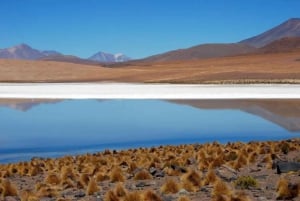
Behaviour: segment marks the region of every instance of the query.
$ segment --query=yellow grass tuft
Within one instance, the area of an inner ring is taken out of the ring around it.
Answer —
[[[217,175],[216,175],[214,170],[213,169],[209,169],[205,177],[205,182],[204,180],[205,185],[212,184],[214,184],[217,180],[218,179]]]
[[[116,194],[111,190],[107,191],[104,197],[104,201],[120,201],[120,200]]]
[[[96,177],[97,182],[101,182],[107,180],[111,179],[110,178],[109,176],[100,172],[99,172],[95,175]]]
[[[97,184],[96,180],[94,178],[90,178],[86,191],[87,196],[88,195],[92,195],[100,190],[100,189]]]
[[[190,199],[186,196],[183,196],[179,197],[177,201],[190,201]]]
[[[115,168],[111,171],[110,178],[111,182],[124,182],[125,180],[124,175],[123,177],[122,170],[118,167],[116,168]]]
[[[88,174],[81,174],[80,177],[78,184],[78,185],[80,188],[84,188],[88,185],[90,178]]]
[[[161,192],[167,194],[173,194],[177,193],[180,189],[180,187],[177,182],[176,182],[172,179],[168,179],[163,185],[161,188]]]
[[[198,191],[203,184],[201,178],[201,174],[198,172],[194,170],[190,170],[190,171],[182,176],[182,179],[181,177],[183,187],[188,191],[193,192]]]
[[[144,194],[143,198],[144,197],[143,201],[162,201],[162,200],[156,193],[151,190],[147,190]]]
[[[231,190],[227,185],[227,184],[220,180],[218,180],[215,184],[212,192],[212,196],[215,197],[224,196],[228,196],[232,195],[232,191]]]
[[[46,176],[48,177],[46,177],[44,182],[47,184],[54,185],[58,185],[60,183],[60,179],[58,175],[54,173],[51,173]]]
[[[246,193],[242,191],[237,191],[239,192],[236,192],[231,196],[230,201],[251,201],[251,200]]]
[[[146,170],[143,169],[143,170],[137,172],[134,177],[135,180],[145,180],[152,179],[152,175]]]
[[[2,179],[1,182],[0,187],[2,190],[1,195],[3,196],[1,197],[10,196],[17,196],[18,194],[16,186],[7,179]]]
[[[136,191],[132,192],[131,192],[126,195],[124,199],[124,201],[141,201],[142,199],[142,197],[140,193]]]
[[[36,195],[39,197],[47,197],[54,198],[58,196],[58,192],[56,188],[51,187],[47,186],[41,186],[39,190],[37,191]]]
[[[277,184],[277,199],[291,199],[296,197],[300,195],[300,183],[296,184],[289,184],[288,180],[284,178],[280,178],[280,179]]]
[[[119,183],[121,182],[117,183],[115,187],[114,192],[116,196],[122,198],[126,196],[127,192],[123,185],[123,183]]]

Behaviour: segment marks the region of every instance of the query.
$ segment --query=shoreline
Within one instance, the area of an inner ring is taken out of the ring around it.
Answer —
[[[225,84],[221,85],[213,84],[206,85],[196,84],[142,84],[120,83],[20,83],[0,83],[0,98],[36,98],[59,99],[89,99],[93,98],[104,99],[300,99],[300,85],[272,84],[255,84],[251,85]]]

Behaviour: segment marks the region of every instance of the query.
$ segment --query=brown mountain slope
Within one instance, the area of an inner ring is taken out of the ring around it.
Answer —
[[[272,42],[263,47],[258,49],[257,52],[258,53],[278,53],[295,51],[300,50],[300,37],[286,37]]]
[[[139,61],[146,62],[155,62],[174,61],[193,60],[197,59],[210,58],[222,57],[229,56],[245,54],[247,53],[254,52],[256,49],[250,46],[242,44],[237,44],[233,43],[231,44],[206,44],[200,45],[185,49],[181,49],[164,53],[148,57],[144,59],[143,59]]]
[[[124,68],[107,68],[89,65],[82,65],[70,63],[43,61],[0,60],[0,82],[74,82],[99,81],[122,82],[171,83],[270,83],[300,83],[300,65],[299,61],[300,57],[300,51],[295,52],[270,54],[259,54],[229,57],[204,59],[199,60],[155,63],[145,63],[130,65]]]
[[[98,66],[102,65],[98,62],[86,59],[82,59],[78,57],[69,55],[52,55],[44,57],[43,57],[38,60],[50,61],[54,61],[63,62],[79,64],[94,65],[98,65]]]
[[[244,44],[245,44],[256,47],[262,47],[276,40],[286,37],[300,37],[300,18],[292,18],[277,26],[261,34],[251,38],[244,40],[239,43]]]

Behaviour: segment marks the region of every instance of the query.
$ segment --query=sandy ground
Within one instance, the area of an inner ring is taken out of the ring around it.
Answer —
[[[248,85],[199,85],[187,84],[183,85],[177,84],[135,84],[113,83],[25,83],[21,84],[3,83],[0,86],[0,98],[54,98],[58,99],[79,98],[89,98],[110,99],[114,98],[133,99],[260,99],[300,99],[300,85]]]

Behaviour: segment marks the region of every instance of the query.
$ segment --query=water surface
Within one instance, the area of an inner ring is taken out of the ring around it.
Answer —
[[[299,137],[299,129],[292,127],[300,118],[294,115],[290,116],[276,113],[265,107],[260,107],[247,104],[239,108],[237,102],[229,102],[232,106],[224,106],[225,101],[174,101],[152,100],[40,100],[24,100],[16,103],[11,101],[5,104],[2,102],[0,109],[0,162],[3,163],[29,159],[36,156],[40,157],[55,157],[67,154],[75,154],[100,151],[104,149],[120,149],[138,147],[146,147],[170,144],[199,143],[217,141],[224,143],[231,141],[275,140]],[[285,123],[279,124],[279,120],[283,122],[280,118],[284,119]]]

